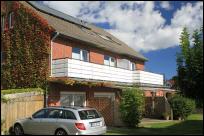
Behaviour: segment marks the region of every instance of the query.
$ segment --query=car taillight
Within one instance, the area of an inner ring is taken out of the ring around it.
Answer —
[[[75,123],[76,128],[78,128],[80,130],[86,130],[86,129],[83,123]]]

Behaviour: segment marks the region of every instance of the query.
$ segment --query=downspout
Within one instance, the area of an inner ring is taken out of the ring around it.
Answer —
[[[59,32],[55,32],[57,33],[52,37],[51,42],[51,49],[50,62],[50,68],[51,68],[50,70],[51,74],[50,72],[50,77],[52,77],[52,50],[53,42],[59,34]],[[45,100],[44,98],[45,101],[44,102],[44,107],[47,107],[48,106],[48,102],[47,89],[48,86],[47,85],[44,96]]]

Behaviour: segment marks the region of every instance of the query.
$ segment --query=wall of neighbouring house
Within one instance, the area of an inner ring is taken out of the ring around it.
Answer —
[[[42,108],[43,108],[44,104],[44,97],[42,94],[34,92],[31,92],[27,93],[22,93],[16,94],[4,95],[10,100],[7,102],[1,102],[1,119],[5,120],[5,124],[4,122],[2,129],[3,127],[4,131],[8,131],[16,120],[22,118],[28,117],[32,115],[33,113]]]

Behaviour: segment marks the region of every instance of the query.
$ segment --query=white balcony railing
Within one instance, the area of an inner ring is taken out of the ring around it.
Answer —
[[[120,68],[112,67],[104,65],[97,64],[81,61],[79,60],[69,59],[64,59],[52,60],[52,73],[53,77],[70,77],[86,79],[98,80],[109,81],[119,82],[128,83],[141,83],[148,84],[163,85],[163,75],[148,72],[144,71],[134,71],[122,69]]]

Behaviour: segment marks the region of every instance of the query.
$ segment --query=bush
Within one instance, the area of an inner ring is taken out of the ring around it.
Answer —
[[[184,97],[179,95],[178,95],[174,96],[174,97],[170,99],[170,103],[173,110],[173,113],[174,117],[178,118],[179,117],[183,118],[181,119],[186,119],[195,109],[195,107],[196,105],[194,100],[187,98]]]
[[[140,122],[140,119],[141,121],[144,110],[144,99],[143,92],[137,88],[133,88],[131,89],[127,89],[123,92],[122,97],[122,99],[120,105],[120,111],[123,122],[130,127],[137,127]]]

